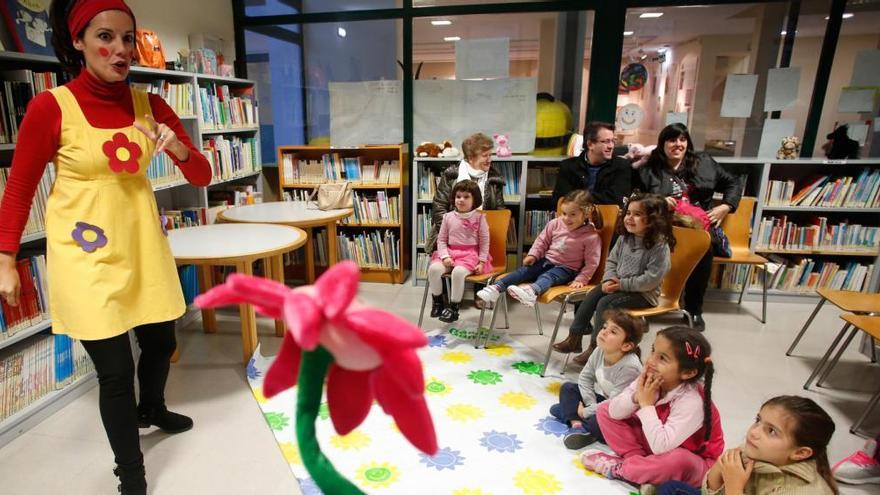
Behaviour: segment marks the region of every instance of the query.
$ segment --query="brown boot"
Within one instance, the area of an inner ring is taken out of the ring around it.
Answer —
[[[595,348],[592,344],[587,348],[587,350],[573,358],[574,363],[579,366],[585,366]]]
[[[554,350],[561,353],[581,352],[582,348],[582,336],[580,335],[569,334],[564,340],[557,343],[553,345]]]

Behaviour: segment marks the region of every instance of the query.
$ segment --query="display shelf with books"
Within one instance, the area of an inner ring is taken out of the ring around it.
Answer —
[[[408,154],[406,145],[385,145],[345,148],[310,146],[281,146],[277,150],[278,176],[278,196],[284,200],[307,201],[321,184],[348,182],[353,192],[353,215],[337,222],[337,259],[354,259],[362,269],[362,280],[371,282],[402,283],[410,266],[408,247],[411,241],[409,198],[409,175],[406,166]],[[300,271],[298,266],[289,267],[289,273],[296,277]],[[325,234],[324,230],[314,229],[317,234]]]
[[[518,266],[531,240],[527,235],[528,227],[540,232],[553,209],[550,199],[561,161],[567,158],[563,156],[545,156],[515,155],[508,157],[492,157],[492,165],[501,175],[505,182],[503,191],[505,207],[511,210],[511,223],[508,229],[508,249],[507,268],[512,269]],[[419,285],[425,282],[431,253],[425,253],[425,239],[431,230],[431,215],[432,203],[441,175],[445,169],[460,162],[460,158],[422,158],[413,159],[413,231],[417,234],[411,243],[413,284]]]
[[[880,160],[874,159],[833,161],[816,159],[779,160],[716,158],[724,166],[750,167],[751,172],[745,193],[758,198],[752,224],[751,250],[769,258],[768,296],[816,296],[815,289],[821,287],[876,293],[880,284]],[[744,280],[748,271],[736,265],[715,265],[709,286],[723,290],[739,290],[747,282],[747,294],[760,298],[761,286],[760,274],[753,272],[750,280]]]

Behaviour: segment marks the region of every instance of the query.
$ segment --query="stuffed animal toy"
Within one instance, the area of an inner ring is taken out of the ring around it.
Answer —
[[[799,137],[793,136],[783,137],[781,146],[777,153],[777,159],[784,160],[795,159],[799,156],[800,142]]]
[[[453,144],[447,140],[442,143],[442,148],[440,153],[440,157],[445,158],[458,158],[461,154],[459,150],[453,146]]]
[[[422,142],[416,149],[416,156],[424,158],[425,157],[438,157],[441,151],[441,147],[435,143],[431,142]]]
[[[348,434],[365,420],[375,399],[385,412],[393,417],[400,432],[419,450],[433,456],[438,450],[434,425],[423,394],[425,386],[421,363],[415,349],[428,345],[427,339],[418,327],[387,311],[369,307],[355,301],[359,280],[359,269],[353,261],[336,263],[312,285],[291,289],[276,281],[236,274],[230,275],[226,282],[197,297],[195,301],[201,309],[233,304],[250,304],[261,314],[273,319],[283,319],[288,327],[277,356],[264,378],[263,391],[268,398],[297,385],[296,434],[303,464],[323,493],[338,495],[363,495],[362,491],[337,471],[323,454],[317,441],[315,423],[318,417],[325,380],[330,418],[338,435]]]
[[[566,154],[566,146],[569,140],[573,123],[573,117],[568,106],[547,93],[539,93],[537,97],[536,108],[535,149],[530,153],[539,156],[560,156]]]
[[[508,146],[508,136],[503,134],[494,134],[493,138],[495,142],[495,153],[497,157],[507,157],[512,156],[512,152]]]

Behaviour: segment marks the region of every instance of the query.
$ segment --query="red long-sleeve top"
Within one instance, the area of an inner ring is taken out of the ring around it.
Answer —
[[[27,221],[35,192],[47,165],[56,153],[60,143],[61,110],[54,96],[47,92],[42,92],[33,98],[29,104],[27,112],[20,126],[11,169],[0,209],[0,252],[16,253],[19,248],[21,234]],[[130,86],[125,82],[105,83],[84,69],[78,77],[66,85],[72,92],[90,125],[97,128],[112,129],[127,127],[135,120],[133,103],[130,93]],[[182,162],[171,151],[166,152],[188,181],[195,186],[207,186],[211,180],[211,170],[208,161],[192,143],[176,114],[159,95],[149,94],[149,103],[155,120],[166,125],[174,131],[179,141],[189,149],[189,158]]]

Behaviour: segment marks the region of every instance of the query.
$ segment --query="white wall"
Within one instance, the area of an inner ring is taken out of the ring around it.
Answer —
[[[126,0],[136,16],[138,27],[152,30],[159,35],[167,61],[176,60],[179,48],[189,48],[188,35],[192,33],[208,33],[224,39],[224,54],[226,63],[232,64],[235,56],[232,2],[227,0]]]

